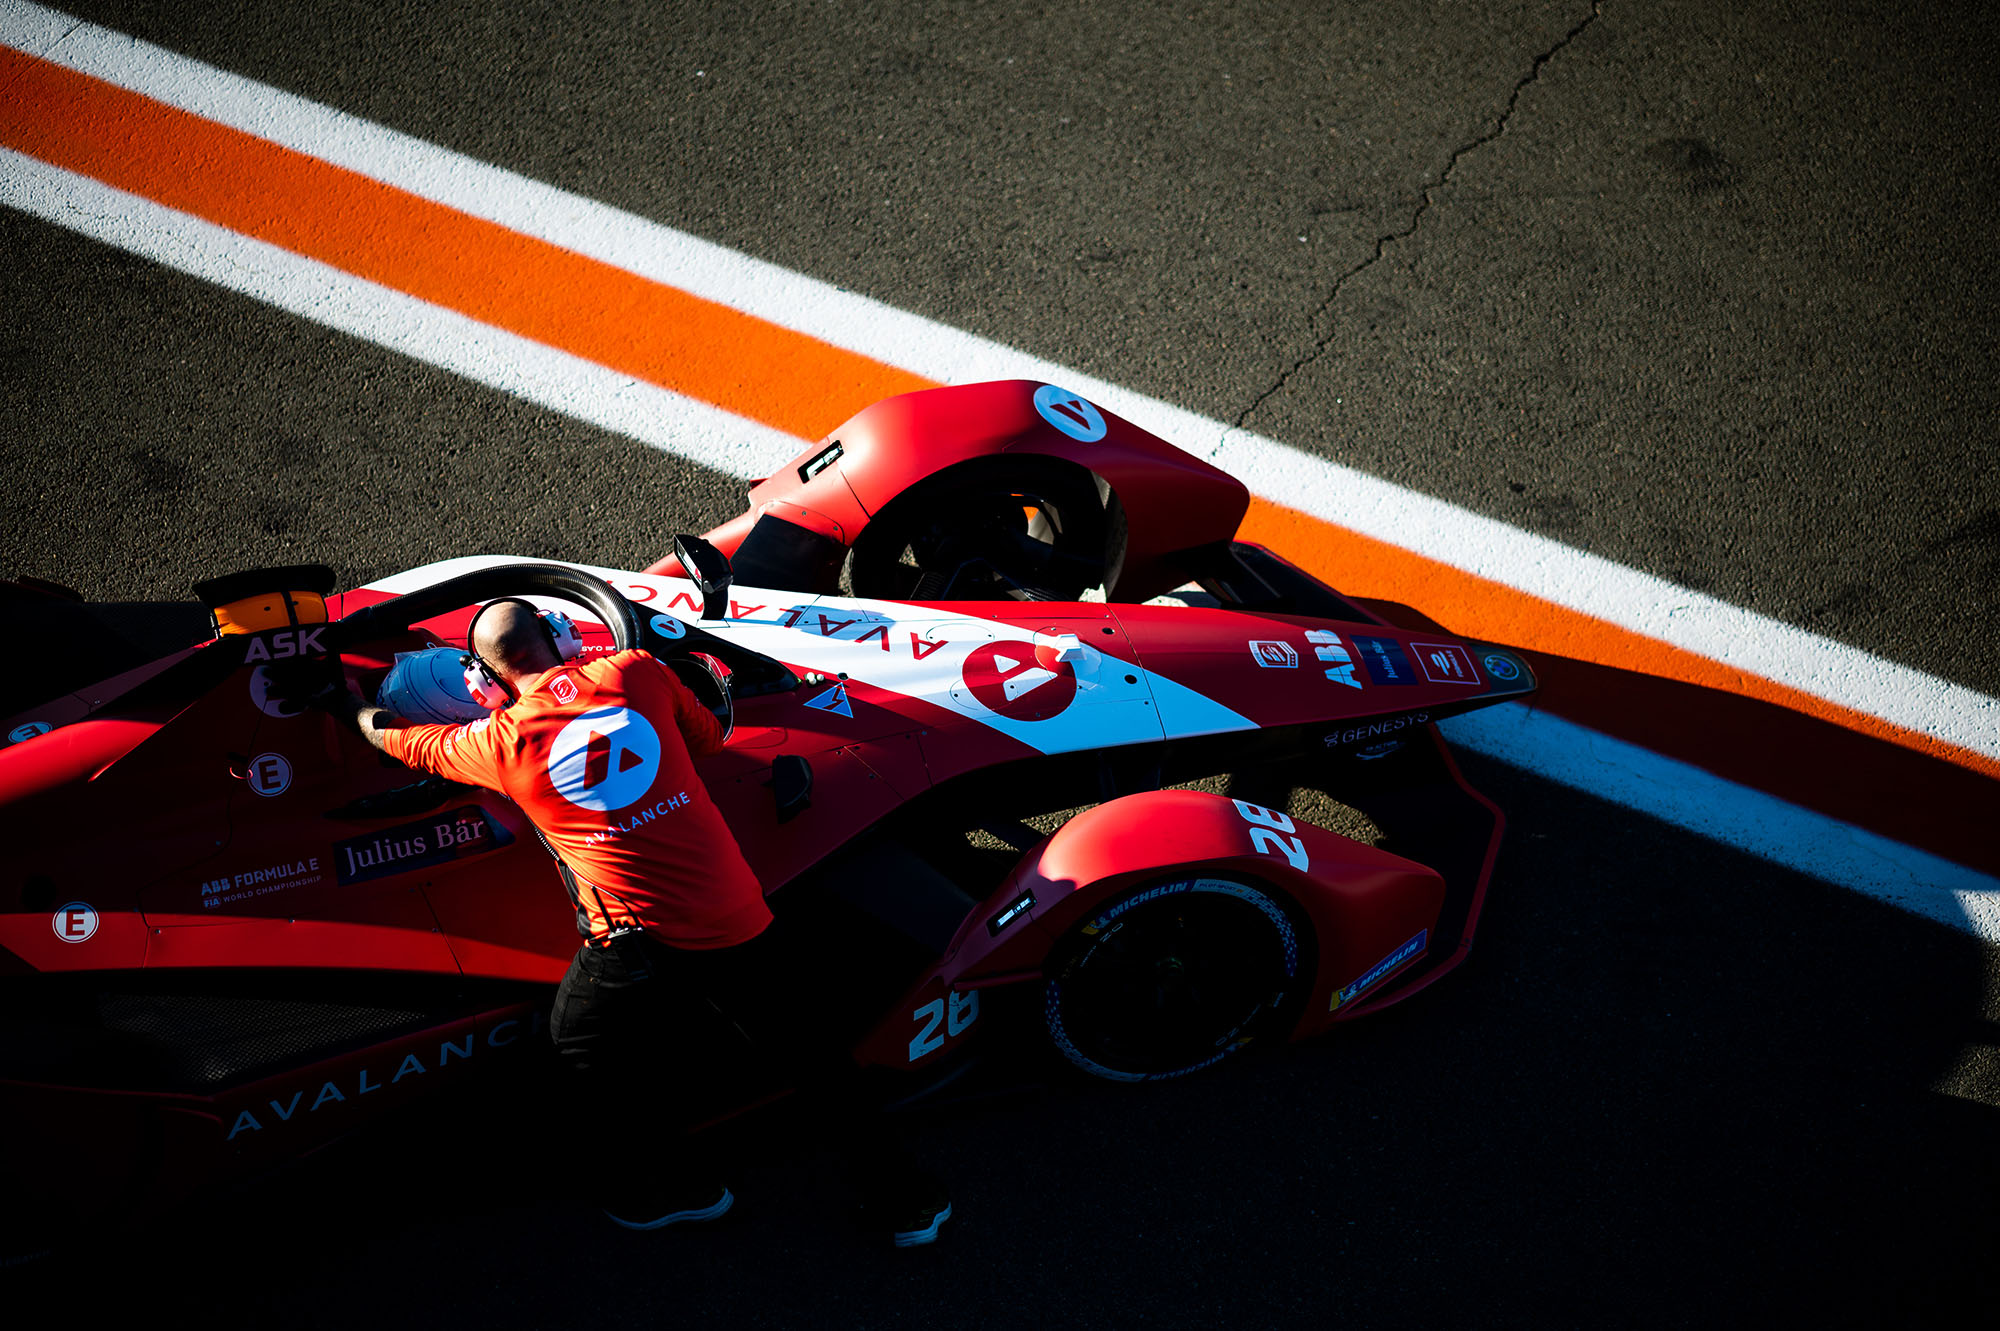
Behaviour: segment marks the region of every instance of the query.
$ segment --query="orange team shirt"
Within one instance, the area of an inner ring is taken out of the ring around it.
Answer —
[[[627,650],[584,664],[569,664],[523,681],[521,696],[511,707],[464,725],[416,725],[382,732],[385,750],[413,768],[502,792],[521,807],[575,876],[579,928],[591,938],[636,925],[676,948],[711,949],[743,943],[760,934],[772,919],[759,884],[694,768],[692,760],[721,748],[722,726],[668,668],[644,650]]]

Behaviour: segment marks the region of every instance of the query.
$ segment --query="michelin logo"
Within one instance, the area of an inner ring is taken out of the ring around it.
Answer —
[[[1366,991],[1408,960],[1424,951],[1427,941],[1427,928],[1401,945],[1361,977],[1333,994],[1329,1006],[1330,1011],[1338,1009]]]

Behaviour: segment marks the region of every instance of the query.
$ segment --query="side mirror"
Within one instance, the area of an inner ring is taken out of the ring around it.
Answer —
[[[811,805],[813,774],[809,763],[804,757],[794,754],[782,754],[773,759],[769,786],[772,790],[776,807],[776,817],[779,824],[787,823]]]
[[[702,620],[726,619],[728,606],[728,593],[733,577],[728,558],[712,544],[701,537],[690,535],[675,535],[673,542],[675,557],[702,592],[703,599]]]

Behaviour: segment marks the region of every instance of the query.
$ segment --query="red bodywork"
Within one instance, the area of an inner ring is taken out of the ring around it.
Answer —
[[[1408,995],[1465,956],[1500,836],[1499,812],[1462,782],[1431,722],[1530,692],[1533,678],[1516,654],[1380,624],[1263,550],[1238,545],[1204,587],[1283,583],[1285,607],[1006,602],[911,605],[739,587],[724,618],[699,625],[734,647],[783,664],[800,684],[737,700],[734,737],[701,773],[777,907],[832,856],[900,817],[1021,804],[1073,778],[1105,792],[993,883],[966,884],[977,904],[855,1044],[864,1062],[903,1068],[944,1059],[979,1032],[975,994],[1038,981],[1046,957],[1081,919],[1136,885],[1190,870],[1243,876],[1272,888],[1305,925],[1313,969],[1286,1027],[1303,1037]],[[4,1070],[24,1122],[88,1127],[101,1140],[147,1139],[151,1188],[242,1170],[314,1146],[401,1100],[481,1067],[539,1028],[541,998],[565,968],[577,940],[550,861],[517,808],[490,791],[450,790],[425,807],[399,794],[414,778],[318,711],[287,716],[259,701],[255,660],[310,652],[316,641],[293,629],[218,640],[36,706],[4,723],[20,739],[0,749],[0,828],[20,895],[0,912],[0,968],[15,986],[68,982],[97,1002],[119,986],[151,994],[144,976],[238,986],[324,974],[365,995],[374,976],[482,983],[454,1008],[354,1035],[195,1089],[121,1084],[83,1057],[62,1076]],[[1106,412],[1101,438],[1082,442],[1047,424],[1030,383],[1002,383],[918,393],[876,404],[836,431],[842,457],[801,481],[823,443],[752,490],[750,518],[767,511],[849,542],[895,495],[969,457],[1023,450],[1089,468],[1122,504],[1130,533],[1113,596],[1153,594],[1188,578],[1190,551],[1222,549],[1245,508],[1241,484]],[[1421,863],[1220,795],[1143,787],[1185,772],[1255,770],[1280,749],[1325,758],[1328,790],[1408,846],[1436,843]],[[462,637],[469,605],[339,652],[350,683],[371,690],[398,652]],[[678,577],[604,570],[609,585],[646,615],[696,624],[701,596]],[[781,820],[771,792],[779,756],[805,758],[815,776],[809,810]],[[334,619],[453,575],[461,560],[332,599]],[[133,1162],[112,1151],[95,1162],[129,1187]],[[589,652],[611,649],[609,630],[579,618]],[[1005,672],[1023,670],[1044,681],[1017,697]],[[1382,683],[1362,652],[1410,675]],[[742,519],[711,534],[726,547],[748,528]],[[844,679],[844,709],[827,706],[827,688]],[[1126,765],[1165,764],[1133,781]]]
[[[726,554],[734,554],[759,518],[769,512],[850,547],[888,504],[924,481],[978,457],[1037,458],[1075,465],[1103,482],[1124,513],[1129,534],[1123,558],[1107,591],[1114,601],[1142,601],[1185,581],[1176,553],[1230,540],[1248,508],[1248,491],[1239,480],[1101,408],[1102,435],[1083,440],[1051,423],[1066,416],[1036,409],[1036,393],[1046,386],[1019,379],[922,391],[883,400],[865,409],[751,488],[747,512],[708,535]],[[679,563],[668,556],[648,571],[680,575]]]

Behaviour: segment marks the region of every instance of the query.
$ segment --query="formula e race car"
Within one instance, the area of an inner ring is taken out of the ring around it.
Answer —
[[[1249,499],[1238,481],[1069,391],[1013,380],[916,392],[868,407],[749,491],[749,511],[642,572],[482,557],[449,559],[334,596],[331,573],[315,565],[230,574],[199,586],[211,633],[156,660],[117,659],[101,615],[30,579],[6,584],[10,613],[78,650],[42,655],[9,696],[28,705],[0,724],[0,842],[8,848],[0,917],[0,1069],[9,1186],[128,1202],[247,1172],[305,1151],[532,1046],[577,939],[550,857],[519,810],[499,795],[418,776],[272,687],[274,667],[311,659],[372,697],[404,658],[462,642],[472,611],[494,596],[520,596],[572,614],[590,653],[642,646],[677,668],[734,729],[700,771],[780,915],[797,917],[819,946],[798,993],[846,1020],[859,1059],[921,1090],[1006,1028],[1083,1074],[1126,1083],[1181,1077],[1269,1043],[1307,1037],[1407,998],[1465,959],[1502,831],[1500,812],[1463,781],[1433,722],[1533,692],[1531,668],[1516,651],[1390,624],[1264,548],[1233,540]],[[637,819],[657,754],[604,745],[583,793],[609,822]],[[1294,788],[1318,792],[1332,831],[1286,811]]]

